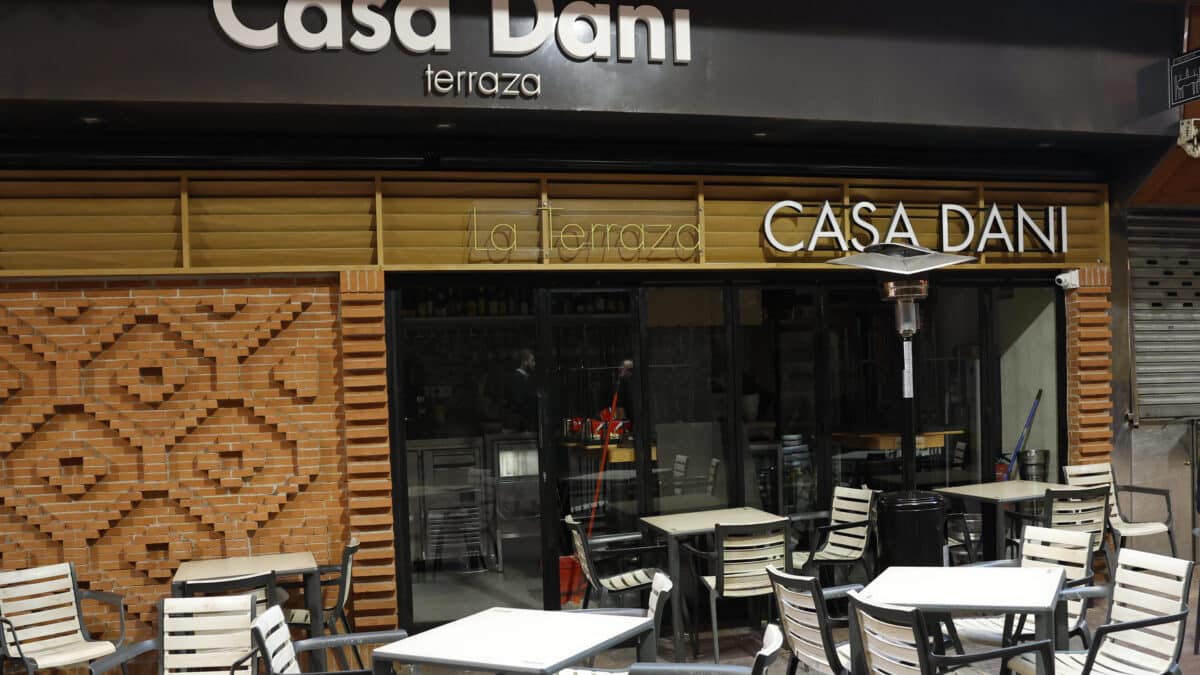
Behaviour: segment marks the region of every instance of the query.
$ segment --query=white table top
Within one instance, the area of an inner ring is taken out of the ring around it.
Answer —
[[[956,567],[890,567],[872,581],[860,594],[862,598],[874,603],[918,608],[931,611],[974,613],[1044,612],[1054,610],[1065,576],[1063,568],[1042,567],[1006,568],[960,566]]]
[[[652,529],[669,536],[689,536],[713,531],[717,525],[757,524],[785,520],[782,516],[749,507],[732,508],[698,511],[656,516],[645,517],[640,520]]]
[[[174,582],[217,579],[274,572],[278,574],[297,574],[315,571],[318,567],[316,560],[310,552],[297,553],[275,554],[191,561],[183,562],[177,570],[173,578]]]
[[[402,663],[439,665],[489,672],[514,673],[554,673],[653,628],[653,620],[648,618],[572,612],[501,608],[486,610],[375,649],[373,657]]]
[[[1072,486],[1056,483],[1021,480],[1011,480],[978,484],[938,488],[934,490],[947,494],[975,500],[996,503],[1008,503],[1025,501],[1041,498],[1047,489],[1071,489]]]

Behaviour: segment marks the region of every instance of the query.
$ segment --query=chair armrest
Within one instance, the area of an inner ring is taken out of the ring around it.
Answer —
[[[245,662],[252,658],[252,657],[259,652],[257,647],[252,647],[248,652],[231,664],[229,671],[230,675],[236,675],[238,669],[242,667]]]
[[[593,553],[596,546],[607,546],[612,544],[627,543],[636,543],[642,541],[643,535],[638,532],[621,533],[604,535],[589,538],[588,542],[589,546],[593,547]]]
[[[1051,640],[1042,640],[998,649],[961,655],[941,655],[931,654],[930,658],[940,671],[943,667],[964,665],[986,660],[1002,659],[1005,665],[1008,659],[1026,653],[1039,652],[1043,663],[1050,664],[1054,663],[1054,652]]]
[[[863,521],[858,521],[836,524],[819,525],[818,530],[825,532],[831,532],[871,525],[869,520],[861,520]]]
[[[18,659],[23,660],[24,658],[22,646],[16,632],[14,624],[7,618],[0,616],[0,626],[6,627],[6,632],[12,644],[16,647]],[[0,662],[0,670],[3,670],[3,662]]]
[[[683,543],[681,547],[683,550],[693,556],[712,561],[716,560],[717,555],[715,551],[704,551],[696,548],[692,545],[688,543]]]
[[[659,552],[663,552],[667,549],[665,544],[660,544],[656,545],[651,545],[635,547],[623,547],[599,549],[600,550],[593,549],[591,552],[593,558],[598,559],[607,558],[638,553]]]
[[[126,620],[125,609],[122,596],[114,593],[87,589],[79,589],[78,593],[79,599],[92,599],[112,606],[118,609],[119,615],[119,635],[114,644],[118,647],[123,646],[126,630]]]
[[[1160,488],[1132,485],[1121,485],[1119,484],[1114,486],[1117,491],[1146,494],[1159,496],[1163,498],[1165,503],[1167,514],[1167,523],[1173,523],[1172,505],[1169,490],[1165,488]]]
[[[628,675],[748,675],[752,672],[751,667],[730,665],[703,664],[663,663],[634,663],[629,667]]]
[[[114,653],[88,663],[88,670],[91,675],[98,675],[125,665],[130,661],[144,654],[159,649],[158,639],[150,639],[130,644],[118,650]]]
[[[1001,560],[981,561],[964,565],[961,567],[981,567],[1004,568],[1020,567],[1020,561],[1008,559]]]
[[[329,565],[322,565],[318,567],[318,574],[324,575],[329,574],[336,574],[340,575],[342,571],[341,564],[331,564]]]
[[[1186,607],[1183,611],[1167,615],[1132,621],[1105,624],[1096,628],[1093,634],[1093,643],[1090,651],[1095,652],[1104,638],[1111,634],[1124,631],[1144,628],[1186,620],[1189,612]]]
[[[1058,593],[1061,600],[1081,600],[1095,598],[1106,598],[1110,596],[1111,592],[1111,587],[1107,586],[1089,586],[1070,588],[1065,588]]]
[[[366,644],[383,644],[397,641],[406,638],[409,634],[404,630],[391,630],[387,631],[377,631],[315,637],[293,642],[293,648],[295,652],[300,653],[314,650]]]
[[[805,522],[815,520],[827,519],[831,517],[831,511],[826,510],[824,511],[815,511],[790,514],[787,517],[794,523]]]
[[[863,589],[862,584],[850,584],[846,585],[823,589],[822,594],[825,600],[839,599],[845,597],[852,591],[857,592]]]

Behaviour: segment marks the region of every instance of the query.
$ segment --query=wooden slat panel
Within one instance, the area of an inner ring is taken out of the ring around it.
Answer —
[[[369,248],[373,246],[374,232],[367,229],[360,231],[342,231],[338,232],[316,231],[289,232],[285,231],[241,232],[224,232],[220,233],[194,232],[192,238],[193,251],[199,250],[226,250],[277,249],[284,247],[295,250],[330,248]],[[0,245],[5,238],[0,235]]]
[[[27,199],[11,198],[13,199],[0,199],[0,216],[124,215],[153,215],[174,214],[178,213],[178,200],[173,198],[73,198]]]
[[[255,214],[268,215],[291,214],[369,214],[373,206],[373,198],[319,197],[285,198],[265,197],[260,198],[238,197],[230,198],[191,198],[191,212],[196,215],[220,215],[224,214],[239,215]]]
[[[175,198],[179,185],[174,180],[153,182],[132,180],[75,181],[69,180],[30,180],[28,181],[0,181],[0,198],[89,198],[144,197]]]
[[[178,216],[172,215],[94,215],[90,216],[76,215],[48,215],[44,216],[16,216],[0,217],[0,232],[8,234],[37,234],[49,232],[67,234],[89,234],[177,232],[179,228]]]
[[[305,266],[329,265],[327,266],[350,265],[354,266],[371,264],[373,252],[370,248],[329,249],[316,250],[294,249],[267,249],[221,250],[193,248],[191,255],[193,266],[198,267],[241,267],[251,268],[267,265],[278,268],[292,265]]]
[[[387,198],[432,197],[454,197],[471,199],[522,198],[538,200],[540,193],[540,186],[537,180],[526,182],[497,180],[499,181],[394,181],[384,180],[382,188],[385,199],[385,213],[389,210],[386,205]]]
[[[273,215],[269,214],[245,215],[199,215],[193,214],[189,217],[192,232],[298,231],[347,231],[370,230],[372,219],[371,214],[322,214],[318,215],[292,214]]]
[[[371,197],[374,192],[373,181],[326,181],[246,180],[244,181],[192,181],[190,191],[191,196],[199,198],[212,197],[261,197],[265,196],[282,197]]]
[[[11,253],[26,251],[121,250],[175,250],[181,246],[181,236],[177,234],[128,234],[124,233],[88,234],[73,233],[69,234],[43,233],[41,234],[0,234],[0,251]]]
[[[181,251],[114,250],[112,251],[88,251],[17,253],[0,252],[0,270],[110,270],[115,271],[128,270],[133,266],[144,269],[177,267],[181,265]]]

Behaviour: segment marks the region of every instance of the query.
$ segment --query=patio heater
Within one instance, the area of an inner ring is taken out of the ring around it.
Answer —
[[[862,253],[829,261],[834,264],[875,271],[884,274],[881,293],[882,299],[894,303],[897,331],[902,340],[903,359],[902,388],[905,411],[901,436],[902,478],[903,491],[910,492],[916,489],[916,433],[918,414],[914,392],[914,367],[912,339],[920,327],[919,313],[916,303],[928,297],[929,279],[917,276],[933,270],[974,260],[974,257],[937,252],[917,246],[888,243],[867,246]]]

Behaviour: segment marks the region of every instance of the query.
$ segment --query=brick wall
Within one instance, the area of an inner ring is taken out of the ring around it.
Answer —
[[[1108,462],[1113,449],[1112,384],[1111,273],[1107,266],[1088,266],[1080,269],[1080,287],[1066,292],[1067,386],[1067,412],[1069,464]]]
[[[134,638],[150,635],[157,599],[168,593],[170,579],[180,562],[200,558],[308,550],[322,563],[338,562],[343,543],[354,533],[365,541],[357,574],[360,623],[373,626],[395,623],[395,587],[392,561],[389,489],[386,424],[365,434],[358,430],[387,412],[383,366],[383,296],[345,287],[347,278],[322,277],[21,281],[0,282],[0,568],[9,569],[66,561],[75,563],[82,584],[124,595]],[[88,624],[115,633],[115,613]],[[368,385],[362,378],[367,371],[377,375]]]

